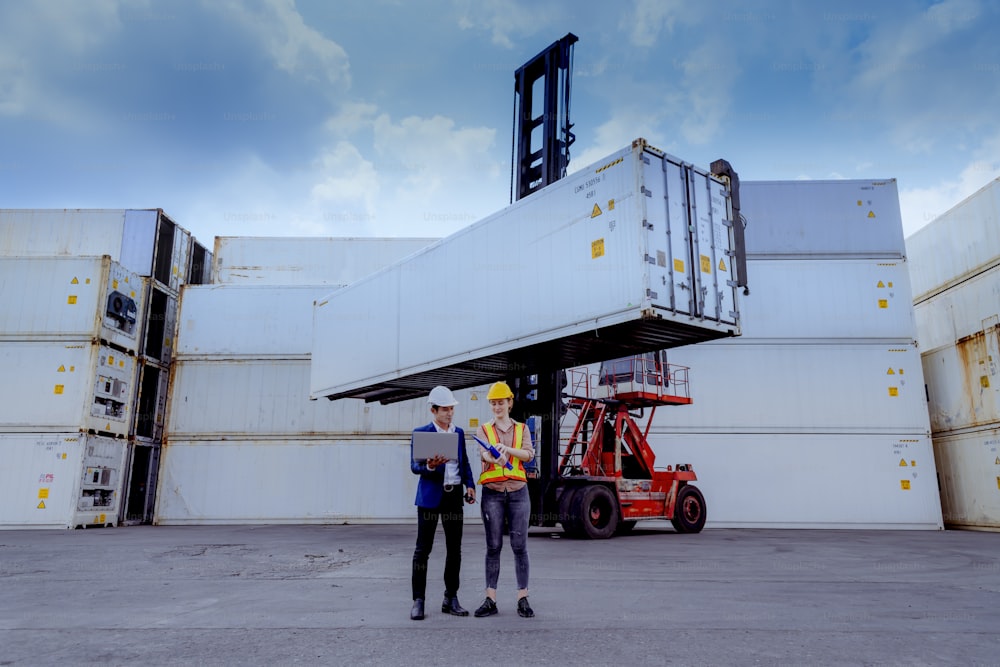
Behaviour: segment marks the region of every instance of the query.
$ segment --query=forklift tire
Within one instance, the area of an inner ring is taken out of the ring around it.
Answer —
[[[700,533],[704,526],[707,518],[707,510],[704,498],[700,491],[693,485],[687,484],[679,490],[675,508],[674,517],[670,520],[674,528],[678,533]]]
[[[571,505],[571,516],[577,519],[582,529],[582,536],[591,539],[607,539],[614,535],[619,522],[619,509],[617,500],[612,492],[606,487],[600,484],[591,484],[578,490],[574,495]]]
[[[572,514],[573,497],[580,490],[577,488],[566,488],[562,493],[559,499],[559,520],[567,537],[576,538],[581,537],[582,527],[577,517]]]

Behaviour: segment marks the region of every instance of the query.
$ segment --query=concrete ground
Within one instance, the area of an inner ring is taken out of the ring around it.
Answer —
[[[709,529],[698,535],[674,534],[667,526],[641,526],[631,535],[601,542],[563,539],[560,530],[533,529],[530,538],[532,620],[516,616],[512,554],[506,546],[502,558],[498,616],[483,619],[450,617],[440,613],[444,548],[440,527],[431,560],[426,621],[410,621],[409,571],[416,526],[391,525],[138,527],[65,531],[0,531],[0,665],[106,664],[291,665],[567,664],[582,665],[1000,665],[1000,533]],[[482,601],[484,547],[481,525],[466,525],[460,602],[471,611]]]

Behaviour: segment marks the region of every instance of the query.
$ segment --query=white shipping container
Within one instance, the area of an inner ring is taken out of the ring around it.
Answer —
[[[309,358],[312,346],[313,301],[331,292],[335,286],[198,285],[185,287],[181,292],[179,325],[176,352],[179,358],[208,357]]]
[[[779,181],[745,181],[741,183],[741,211],[747,222],[745,233],[748,257],[790,256],[811,257],[900,258],[904,257],[904,243],[896,180]]]
[[[937,293],[916,303],[914,307],[915,319],[920,346],[927,353],[943,347],[952,346],[964,339],[980,335],[996,326],[1000,320],[1000,267],[995,267],[980,273],[956,286]]]
[[[983,430],[947,435],[935,435],[934,440],[934,449],[941,490],[942,511],[945,524],[953,527],[1000,530],[1000,429],[995,426]]]
[[[311,391],[314,397],[358,396],[371,400],[394,400],[423,392],[439,382],[457,388],[479,385],[527,369],[535,373],[620,356],[620,352],[667,347],[739,334],[730,201],[726,183],[638,142],[379,272],[362,279],[316,303]]]
[[[212,283],[228,284],[277,285],[341,285],[348,284],[392,264],[438,240],[431,238],[370,238],[216,237]]]
[[[0,340],[78,340],[94,341],[101,339],[129,351],[136,351],[139,345],[146,290],[143,278],[106,257],[0,258]]]
[[[0,405],[0,431],[15,432],[59,431],[91,431],[123,437],[128,435],[134,402],[135,357],[103,345],[89,343],[29,342],[0,342]]]
[[[709,432],[726,427],[756,434],[803,433],[929,433],[927,408],[919,353],[911,342],[860,343],[848,341],[807,344],[742,339],[731,341],[720,341],[670,350],[667,355],[670,364],[688,368],[691,404],[658,408],[653,427],[690,432]],[[592,385],[596,380],[597,365],[592,368]]]
[[[658,467],[689,462],[699,478],[696,484],[706,497],[709,527],[771,528],[928,529],[942,529],[941,509],[930,437],[925,434],[756,433],[716,432],[649,436]]]
[[[994,326],[988,331],[963,339],[956,345],[939,348],[922,356],[923,372],[927,387],[931,427],[934,434],[1000,425],[1000,344],[998,327]]]
[[[748,263],[748,280],[753,287],[750,295],[741,301],[741,319],[742,339],[885,339],[914,338],[916,334],[906,262],[899,260],[839,259],[832,260],[784,259],[751,259]]]
[[[76,526],[115,524],[120,494],[125,441],[78,433],[55,433],[0,433],[0,453],[4,464],[0,466],[0,529],[27,528],[70,528]]]
[[[1000,262],[1000,179],[996,179],[906,239],[906,248],[910,263],[911,277],[915,298],[919,301],[942,289],[955,285]]]
[[[288,523],[392,523],[415,520],[414,498],[417,479],[409,467],[409,434],[404,438],[266,440],[172,441],[162,449],[154,524],[162,525],[191,524]],[[475,506],[466,514],[479,514]]]
[[[353,400],[309,400],[309,363],[307,359],[178,360],[174,366],[167,426],[167,441],[229,438],[244,439],[323,436],[347,436],[359,434],[403,437],[416,427],[430,422],[431,416],[425,396],[385,406]],[[465,429],[469,418],[491,419],[482,388],[454,391],[460,403],[456,410],[455,424]]]
[[[152,277],[175,290],[180,286],[171,276],[183,276],[186,270],[189,234],[157,209],[138,210],[128,209],[0,209],[0,256],[29,257],[64,255],[77,256],[109,256],[128,270],[146,277]]]

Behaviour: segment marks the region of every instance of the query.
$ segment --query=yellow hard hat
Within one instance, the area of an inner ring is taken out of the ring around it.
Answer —
[[[500,381],[493,384],[490,388],[487,395],[487,400],[492,400],[509,398],[513,399],[514,396],[512,390],[506,382]]]

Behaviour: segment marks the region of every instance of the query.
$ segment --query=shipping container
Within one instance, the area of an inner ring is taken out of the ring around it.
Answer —
[[[176,352],[179,358],[206,358],[251,356],[258,358],[309,358],[312,346],[313,302],[337,287],[330,285],[315,286],[217,285],[185,286],[180,295],[180,320]]]
[[[190,234],[158,209],[139,210],[127,209],[100,210],[94,209],[0,209],[0,256],[29,257],[64,255],[77,256],[98,256],[107,255],[130,271],[161,282],[166,288],[176,291],[188,268]]]
[[[204,246],[199,243],[192,236],[191,240],[190,261],[187,276],[185,280],[185,284],[190,285],[197,285],[206,284],[211,282],[211,275],[213,258],[213,254]]]
[[[955,287],[944,290],[917,302],[914,307],[916,325],[922,350],[928,353],[943,347],[956,345],[959,341],[982,334],[995,326],[1000,318],[1000,267],[995,267],[975,275]]]
[[[425,396],[386,406],[370,405],[360,401],[309,401],[309,359],[177,360],[174,365],[168,423],[168,441],[229,438],[245,439],[314,436],[344,436],[363,434],[402,437],[416,427],[430,422],[431,417]],[[485,407],[485,419],[492,419],[481,387],[477,390],[456,390],[455,394],[460,403],[456,410],[455,424],[465,429],[469,418],[481,418],[483,412],[473,409],[480,404]]]
[[[561,180],[375,274],[362,279],[316,302],[311,392],[314,397],[356,397],[389,402],[421,394],[438,383],[463,388],[522,373],[555,370],[630,353],[740,334],[735,268],[738,260],[728,183],[639,142]]]
[[[984,429],[952,434],[934,435],[934,450],[939,476],[944,523],[949,527],[994,530],[1000,530],[1000,428],[994,426]]]
[[[10,432],[65,431],[93,432],[120,437],[126,437],[131,424],[135,389],[135,357],[104,345],[89,343],[33,342],[0,342],[0,405],[0,431]]]
[[[417,478],[409,467],[409,437],[335,439],[320,437],[311,439],[187,441],[175,440],[163,448],[154,522],[161,525],[190,524],[290,523],[366,523],[412,521],[415,516],[414,500]],[[466,515],[478,514],[474,507]]]
[[[123,498],[119,515],[120,525],[130,525],[149,524],[154,521],[155,491],[157,485],[161,448],[159,444],[137,437],[128,442],[127,459]]]
[[[85,434],[52,432],[48,433],[0,433],[0,448],[4,463],[0,468],[0,529],[23,528],[68,528],[91,525],[111,525],[116,523],[120,495],[122,464],[126,441]]]
[[[169,367],[142,359],[137,365],[136,394],[136,406],[134,412],[134,419],[129,435],[157,442],[161,440],[163,432],[169,395],[168,388],[171,374]]]
[[[348,284],[390,265],[438,240],[433,238],[376,238],[216,237],[212,282],[224,284],[273,285],[329,285],[334,286]]]
[[[806,258],[880,258],[901,259],[904,255],[904,241],[896,180],[846,180],[744,181],[741,185],[741,209],[746,222],[745,233],[747,256],[760,258],[786,256]]]
[[[0,340],[11,341],[103,341],[132,353],[138,350],[142,321],[141,316],[145,311],[145,282],[143,278],[106,257],[0,258]]]
[[[934,434],[1000,425],[1000,344],[1000,327],[994,325],[988,329],[962,339],[956,345],[939,348],[922,356],[923,372],[927,388],[931,426]]]
[[[172,294],[156,283],[151,283],[149,288],[148,305],[145,315],[144,338],[141,350],[142,356],[162,364],[168,364],[172,361],[177,329],[178,305],[178,296]]]
[[[936,292],[954,286],[987,269],[1000,264],[1000,179],[996,179],[906,239],[906,248],[910,261],[911,277],[915,299],[918,303]]]
[[[752,295],[742,300],[741,311],[742,339],[865,339],[869,340],[915,338],[916,334],[907,267],[904,261],[853,259],[813,260],[785,259],[751,259],[748,263],[748,279],[753,286]]]

